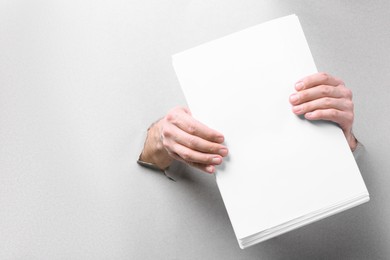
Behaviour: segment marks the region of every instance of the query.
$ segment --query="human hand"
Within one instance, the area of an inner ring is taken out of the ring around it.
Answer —
[[[221,164],[224,158],[228,153],[227,147],[223,145],[224,139],[223,135],[201,123],[193,118],[189,109],[182,107],[176,107],[168,112],[166,116],[157,122],[149,129],[148,134],[143,151],[140,158],[144,161],[153,163],[161,169],[167,168],[171,163],[173,159],[179,160],[208,173],[215,173],[215,166]]]
[[[343,81],[325,73],[316,73],[300,80],[296,83],[295,88],[297,92],[291,95],[289,99],[291,104],[293,105],[292,109],[295,114],[302,115],[309,120],[328,120],[337,123],[342,129],[352,151],[354,151],[357,145],[357,141],[352,132],[352,127],[354,119],[354,105],[352,99],[352,91],[346,87]]]

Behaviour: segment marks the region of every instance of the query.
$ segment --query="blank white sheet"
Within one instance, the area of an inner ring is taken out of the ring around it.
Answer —
[[[218,168],[216,175],[218,185],[238,240],[312,213],[364,195],[368,193],[352,154],[340,128],[334,124],[327,122],[310,122],[293,114],[289,100],[289,95],[295,92],[294,85],[301,77],[317,72],[316,67],[297,16],[291,15],[261,24],[196,47],[173,56],[173,64],[180,83],[194,117],[224,134],[230,154],[225,163]]]

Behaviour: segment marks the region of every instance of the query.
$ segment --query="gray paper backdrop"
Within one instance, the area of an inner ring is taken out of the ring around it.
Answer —
[[[215,1],[160,0],[94,1],[48,1],[0,0],[0,259],[386,259],[390,257],[389,151],[390,53],[390,3],[386,1]],[[172,107],[186,104],[171,64],[172,54],[265,21],[293,13],[298,15],[318,69],[342,78],[354,92],[355,112],[355,134],[366,147],[358,162],[371,197],[369,203],[244,250],[239,248],[213,176],[207,175],[185,168],[177,172],[177,182],[170,181],[161,174],[141,168],[135,163],[143,141],[143,135],[150,123],[162,116]]]

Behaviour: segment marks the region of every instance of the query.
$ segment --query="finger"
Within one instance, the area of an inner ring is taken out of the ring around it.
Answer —
[[[169,154],[173,159],[184,162],[185,163],[200,170],[210,174],[214,173],[216,169],[214,165],[209,165],[197,163],[186,161],[181,158],[178,154],[174,153],[169,153]]]
[[[328,85],[318,85],[318,86],[303,90],[292,94],[289,98],[290,102],[292,105],[296,105],[304,103],[310,101],[326,97],[335,98],[349,97],[348,89],[341,85],[339,86],[341,87],[336,87]]]
[[[169,154],[175,159],[183,161],[187,163],[192,163],[208,165],[217,165],[221,164],[223,160],[222,156],[213,154],[208,154],[195,151],[177,143],[168,149]]]
[[[195,119],[189,114],[184,111],[182,113],[168,114],[165,119],[170,123],[175,125],[190,135],[197,136],[203,139],[210,141],[210,142],[223,143],[224,139],[223,135],[217,131],[212,129],[200,122]]]
[[[309,120],[324,120],[331,121],[336,123],[344,130],[348,128],[348,126],[351,126],[354,119],[354,116],[352,112],[348,111],[343,111],[335,109],[325,109],[321,110],[317,110],[305,114],[305,118]]]
[[[184,131],[178,128],[174,137],[175,141],[182,145],[194,150],[204,153],[213,154],[218,154],[223,157],[227,156],[228,152],[228,149],[224,145],[206,140],[199,137],[195,135],[191,135]]]
[[[315,111],[315,110],[334,109],[342,111],[353,111],[353,103],[351,100],[345,99],[334,98],[324,97],[325,98],[321,98],[301,104],[292,107],[293,112],[298,115],[299,115]]]
[[[216,167],[213,165],[207,165],[195,163],[187,163],[191,166],[201,170],[201,171],[211,174],[215,172],[216,171]]]
[[[189,115],[192,116],[192,113],[188,107],[181,107],[182,110]]]
[[[298,81],[295,85],[295,89],[298,91],[304,90],[305,89],[309,89],[316,86],[321,85],[329,85],[331,86],[344,85],[343,81],[330,75],[326,73],[320,72],[322,73],[316,73],[308,76]]]
[[[223,157],[227,156],[228,152],[227,147],[221,144],[212,142],[201,138],[194,135],[190,135],[176,126],[172,124],[168,124],[161,130],[161,134],[160,138],[164,146],[168,150],[172,150],[172,147],[177,143],[181,145],[185,146],[190,149],[195,150],[199,152],[216,155],[219,155]]]

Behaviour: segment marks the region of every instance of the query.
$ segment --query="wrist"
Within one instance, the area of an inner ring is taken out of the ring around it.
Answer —
[[[357,146],[358,142],[352,131],[353,130],[351,130],[346,133],[345,132],[345,136],[352,152],[355,151],[355,150]]]
[[[170,166],[173,160],[169,155],[164,146],[160,137],[161,135],[161,120],[159,120],[150,127],[149,127],[143,150],[139,158],[140,161],[152,164],[158,168],[164,170]]]

